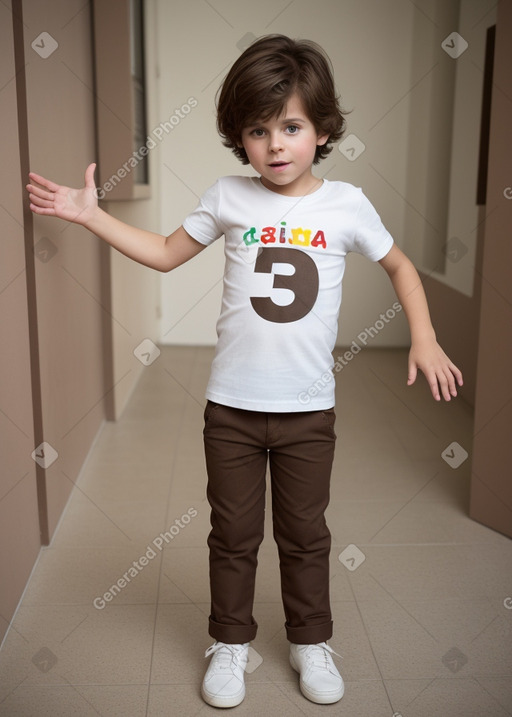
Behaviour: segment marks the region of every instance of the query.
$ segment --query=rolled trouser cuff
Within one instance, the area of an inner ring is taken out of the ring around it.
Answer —
[[[325,642],[332,637],[333,631],[333,620],[321,624],[308,626],[295,627],[291,627],[285,624],[287,639],[291,642],[297,644],[317,644],[323,642]]]
[[[231,625],[218,623],[209,616],[209,633],[215,640],[229,644],[243,644],[252,641],[256,636],[258,624],[253,620],[251,625]]]

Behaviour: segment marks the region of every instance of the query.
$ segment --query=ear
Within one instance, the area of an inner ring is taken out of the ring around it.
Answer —
[[[326,135],[318,135],[317,138],[317,143],[316,141],[317,146],[322,146],[326,144],[328,140],[330,135],[328,134],[324,134]]]

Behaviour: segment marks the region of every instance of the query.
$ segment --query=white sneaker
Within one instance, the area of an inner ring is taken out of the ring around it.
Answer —
[[[203,681],[201,691],[202,696],[205,702],[212,706],[226,708],[236,706],[242,702],[245,696],[245,686],[244,682],[245,670],[247,664],[249,643],[241,644],[229,644],[217,641],[205,651],[205,657],[213,655]]]
[[[318,644],[302,645],[290,643],[290,664],[300,675],[300,688],[303,695],[313,702],[320,704],[329,704],[339,701],[344,693],[344,682],[333,661],[330,653],[338,655],[324,641]]]

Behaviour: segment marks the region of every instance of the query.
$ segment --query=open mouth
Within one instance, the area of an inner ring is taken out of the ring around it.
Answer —
[[[277,161],[279,162],[274,162],[268,165],[272,168],[276,170],[281,170],[289,166],[289,162]]]

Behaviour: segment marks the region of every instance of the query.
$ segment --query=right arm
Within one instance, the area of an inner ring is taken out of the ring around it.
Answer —
[[[30,173],[30,179],[40,185],[27,184],[30,198],[30,209],[36,214],[56,217],[82,225],[122,253],[137,262],[163,272],[167,272],[184,263],[199,253],[205,246],[191,237],[182,226],[167,237],[131,226],[111,216],[98,207],[98,203],[94,177],[95,164],[90,164],[85,173],[85,187],[79,190],[59,185],[36,174]]]

